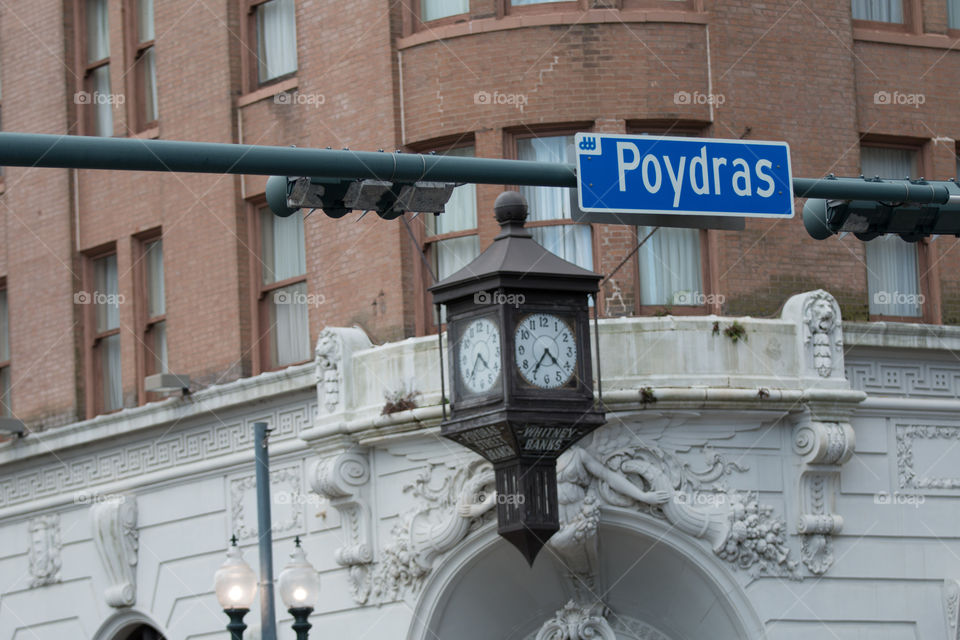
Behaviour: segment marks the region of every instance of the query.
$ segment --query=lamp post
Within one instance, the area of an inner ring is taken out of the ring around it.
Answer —
[[[309,629],[313,626],[309,623],[308,618],[318,597],[320,588],[319,578],[315,569],[306,558],[305,553],[301,546],[299,535],[295,540],[295,550],[291,553],[290,560],[281,573],[278,580],[281,599],[294,619],[293,628],[297,634],[297,640],[307,640]]]
[[[237,545],[237,539],[235,535],[231,537],[231,545],[227,553],[227,559],[215,574],[215,592],[221,606],[230,619],[227,628],[231,635],[231,640],[242,640],[243,631],[248,627],[243,622],[243,618],[249,610],[256,592],[257,578],[251,567],[243,559],[242,552]]]

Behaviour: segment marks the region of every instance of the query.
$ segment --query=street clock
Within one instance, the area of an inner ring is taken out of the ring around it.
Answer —
[[[435,303],[446,305],[451,388],[450,416],[442,423],[442,435],[469,448],[493,463],[496,475],[499,533],[516,546],[530,562],[559,526],[556,483],[556,458],[569,446],[606,421],[594,401],[590,343],[588,295],[596,294],[600,275],[563,260],[536,243],[524,225],[528,207],[519,192],[506,191],[497,198],[494,209],[501,230],[491,245],[470,264],[431,287]]]

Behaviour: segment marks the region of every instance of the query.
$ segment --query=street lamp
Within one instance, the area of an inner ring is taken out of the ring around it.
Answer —
[[[294,619],[292,627],[297,632],[297,640],[307,640],[308,632],[311,627],[308,618],[319,595],[320,583],[317,572],[307,559],[301,545],[299,535],[295,539],[295,548],[290,557],[290,561],[281,572],[278,580],[281,599]]]
[[[248,627],[243,623],[243,618],[249,610],[255,595],[257,583],[257,578],[251,567],[244,561],[241,550],[237,545],[237,539],[235,535],[231,537],[231,545],[227,553],[227,558],[215,574],[215,592],[221,606],[230,619],[227,629],[231,634],[231,640],[242,640],[243,631]]]

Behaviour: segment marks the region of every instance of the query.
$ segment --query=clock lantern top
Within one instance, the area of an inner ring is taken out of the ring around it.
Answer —
[[[528,207],[519,192],[507,191],[498,196],[494,208],[501,230],[489,247],[465,267],[431,287],[435,304],[446,304],[452,394],[450,416],[442,424],[442,434],[492,461],[496,473],[499,531],[532,562],[540,548],[559,527],[556,490],[556,459],[565,449],[604,422],[604,415],[594,401],[590,343],[588,295],[596,295],[601,276],[564,260],[539,245],[524,226]]]

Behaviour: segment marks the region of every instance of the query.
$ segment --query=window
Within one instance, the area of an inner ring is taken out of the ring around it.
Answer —
[[[420,0],[421,14],[421,19],[424,21],[434,20],[451,16],[465,14],[469,12],[469,0]]]
[[[566,260],[587,269],[593,270],[592,234],[590,225],[573,223],[571,219],[571,204],[569,190],[564,188],[520,186],[520,191],[527,201],[529,209],[527,225],[530,229],[534,239],[548,250]],[[536,138],[522,138],[517,140],[518,159],[573,164],[575,160],[573,150],[573,136],[553,136]]]
[[[79,95],[76,101],[87,112],[85,120],[88,132],[98,136],[112,136],[114,131],[113,122],[110,74],[110,59],[109,26],[107,0],[83,0],[85,30],[84,53],[83,94]]]
[[[442,214],[438,216],[431,214],[424,214],[425,235],[424,248],[438,281],[443,279],[461,269],[479,255],[479,240],[477,234],[477,209],[476,184],[463,184],[455,188]],[[450,149],[442,153],[447,156],[474,157],[475,149],[472,145]],[[445,323],[445,306],[441,311],[440,323]]]
[[[11,405],[11,378],[9,332],[8,298],[5,279],[0,282],[0,416],[7,417],[12,416]]]
[[[851,0],[852,4],[852,17],[856,20],[860,20],[893,23],[904,23],[903,0]]]
[[[2,131],[2,69],[0,69],[0,131]],[[4,168],[0,165],[0,184],[2,184],[3,177],[4,173]]]
[[[249,27],[253,30],[250,40],[256,43],[256,63],[255,78],[259,85],[295,72],[298,67],[297,52],[295,6],[294,0],[246,0],[249,12],[253,14]]]
[[[880,237],[865,243],[869,304],[871,315],[898,317],[917,317],[921,315],[922,296],[919,289],[917,244],[905,242],[899,236],[889,235]],[[918,175],[918,153],[911,149],[874,147],[864,146],[861,150],[861,172],[867,177],[901,178]]]
[[[539,4],[543,4],[561,2],[568,1],[570,0],[510,0],[511,6],[518,6]]]
[[[960,0],[947,0],[948,22],[948,27],[951,29],[955,29],[960,30]]]
[[[168,371],[167,352],[167,337],[165,315],[165,293],[163,251],[162,240],[154,234],[154,238],[141,240],[141,257],[138,263],[138,277],[142,293],[141,332],[140,345],[143,367],[142,377]]]
[[[92,355],[93,368],[92,375],[94,413],[106,413],[122,408],[121,354],[120,345],[118,276],[116,253],[108,255],[102,255],[92,260],[92,291],[85,292],[86,297],[83,301],[91,305],[93,318]]]
[[[142,131],[156,124],[158,117],[157,77],[156,72],[154,12],[154,0],[129,0],[129,33],[128,37],[132,38],[131,51],[133,59],[133,79],[134,83],[133,118],[137,131]]]
[[[298,212],[286,218],[277,217],[265,206],[258,209],[260,236],[260,279],[259,308],[261,349],[263,368],[273,369],[309,360],[312,354],[309,332],[304,229],[302,213]]]

